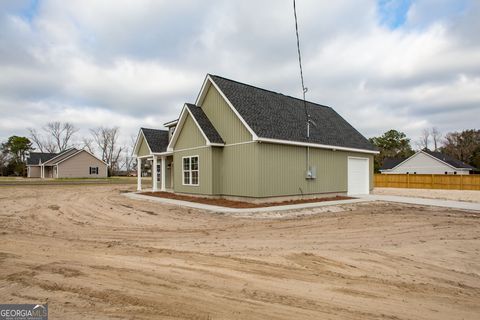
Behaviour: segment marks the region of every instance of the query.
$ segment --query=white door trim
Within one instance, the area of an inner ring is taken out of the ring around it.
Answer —
[[[365,189],[366,188],[361,194],[369,194],[370,190],[370,159],[367,157],[348,156],[347,159],[347,195],[351,195],[360,194],[358,192],[352,192],[352,190],[350,190],[350,159],[362,160],[366,160],[367,168],[366,167],[365,178],[364,176],[366,183]]]

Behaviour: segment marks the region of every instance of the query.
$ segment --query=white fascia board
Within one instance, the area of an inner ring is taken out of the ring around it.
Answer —
[[[200,131],[205,140],[206,144],[209,145],[212,143],[210,141],[204,132],[194,116],[187,106],[186,105],[184,106],[190,116],[193,120],[197,127]]]
[[[256,139],[259,142],[265,142],[270,143],[283,144],[301,146],[305,146],[315,148],[327,149],[343,151],[347,151],[364,153],[375,154],[379,154],[379,151],[368,150],[362,149],[343,147],[328,145],[312,143],[299,142],[293,141],[284,140],[267,138],[262,138],[260,137]]]
[[[178,123],[178,119],[170,121],[164,123],[163,125],[166,127],[169,127],[177,124]]]
[[[137,135],[137,136],[133,151],[133,155],[137,157],[138,153],[139,144],[140,134],[141,136],[141,131],[142,131],[140,127],[138,134]]]
[[[389,169],[388,170],[392,171],[398,167],[399,166],[403,164],[409,160],[414,157],[419,153],[422,151],[417,151],[416,153],[409,157],[404,160],[395,166]]]
[[[197,98],[195,101],[195,105],[200,106],[200,103],[202,103],[204,99],[210,85],[212,81],[211,80],[209,75],[207,73],[207,75],[204,80],[200,91],[197,96]]]
[[[107,163],[101,159],[99,158],[95,155],[89,151],[85,149],[83,149],[81,150],[86,152],[98,160],[102,162],[106,165],[108,166],[108,163]]]
[[[461,168],[457,168],[443,161],[442,160],[435,157],[422,150],[418,151],[432,158],[433,159],[438,161],[452,168],[453,169],[458,171]]]
[[[188,113],[201,133],[203,137],[205,140],[207,146],[222,146],[225,144],[214,143],[210,142],[210,141],[204,132],[194,116],[190,111],[186,104],[182,107],[182,112],[179,119],[179,123],[178,123],[173,136],[167,148],[167,152],[173,152],[173,147],[184,124],[186,117],[187,113]]]
[[[58,162],[52,164],[52,166],[58,165],[60,163],[66,160],[67,160],[85,150],[83,150],[82,148],[82,150],[78,150],[78,151],[72,154]]]
[[[256,134],[243,118],[238,112],[237,110],[233,105],[227,98],[214,81],[211,78],[208,74],[203,84],[200,92],[198,96],[195,104],[201,107],[201,103],[203,103],[203,101],[210,86],[211,85],[215,86],[214,87],[219,93],[224,100],[237,117],[242,123],[252,136],[253,141],[254,140],[258,140],[258,136]]]
[[[159,156],[166,156],[171,155],[174,153],[172,152],[164,151],[166,152],[162,152],[152,153],[152,155]]]
[[[458,170],[458,168],[456,168],[449,164],[427,153],[422,150],[419,150],[414,154],[403,161],[394,167],[390,169],[392,171],[401,165],[402,165],[415,157],[419,154],[421,153],[424,154],[437,161],[455,170]]]
[[[140,146],[140,137],[144,137],[143,138],[149,150],[150,154],[152,154],[152,152],[147,140],[144,134],[142,129],[140,127],[139,133],[137,137],[137,138],[134,149],[134,156],[138,157],[138,149]]]
[[[89,150],[82,149],[75,153],[74,153],[71,155],[54,164],[54,165],[59,166],[57,165],[73,157],[82,152],[86,152],[87,153],[96,159],[100,161],[106,165],[108,166],[108,164],[104,161],[100,159],[96,156],[88,151]]]
[[[187,108],[186,105],[184,105],[181,111],[176,128],[167,147],[167,152],[173,152],[173,147],[175,144],[177,140],[182,127],[185,121],[186,116],[185,109]]]
[[[49,162],[50,162],[54,160],[62,155],[68,151],[72,149],[74,149],[72,148],[74,147],[70,148],[66,150],[62,151],[64,152],[59,152],[59,154],[58,154],[52,158],[44,162],[43,164],[47,164],[48,166]]]

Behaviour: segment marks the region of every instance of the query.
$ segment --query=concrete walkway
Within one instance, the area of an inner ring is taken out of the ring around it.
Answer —
[[[153,202],[182,206],[209,211],[227,213],[247,213],[270,212],[277,211],[298,210],[302,209],[320,207],[340,205],[373,201],[373,200],[365,198],[351,199],[347,200],[329,201],[286,205],[255,208],[231,208],[186,201],[143,195],[136,193],[124,193],[125,196],[131,199],[140,200],[145,200]]]
[[[360,195],[358,196],[354,196],[362,199],[374,201],[382,201],[402,203],[418,205],[433,206],[452,208],[456,209],[469,210],[480,211],[480,203],[465,202],[448,200],[434,199],[420,198],[399,196],[381,195]]]
[[[306,203],[286,205],[255,208],[231,208],[186,201],[150,196],[134,193],[124,193],[125,196],[131,199],[148,201],[181,206],[215,212],[228,213],[248,213],[271,212],[278,211],[297,210],[320,207],[340,205],[355,203],[377,201],[381,201],[402,203],[418,205],[443,207],[456,209],[480,211],[480,203],[475,203],[455,201],[434,199],[395,196],[381,195],[356,195],[356,199],[333,201],[329,201],[310,203]]]

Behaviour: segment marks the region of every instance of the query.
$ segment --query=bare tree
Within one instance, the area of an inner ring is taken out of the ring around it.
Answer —
[[[424,129],[419,139],[416,143],[417,147],[420,149],[428,149],[430,140],[430,130],[428,129]]]
[[[72,124],[67,122],[63,123],[59,122],[51,122],[46,124],[43,128],[44,133],[43,134],[39,132],[33,128],[28,129],[30,134],[30,138],[41,152],[47,152],[54,153],[65,150],[71,146],[71,142],[73,135],[79,130]]]
[[[29,128],[28,130],[29,132],[31,141],[35,144],[37,149],[41,152],[46,152],[44,144],[45,144],[43,137],[33,128]]]
[[[124,148],[122,158],[122,163],[121,168],[125,170],[128,174],[135,170],[136,168],[136,159],[133,155],[133,149],[135,145],[136,139],[135,135],[131,135],[133,136],[130,136],[130,143],[126,146]]]
[[[434,146],[434,151],[438,151],[442,137],[442,135],[440,131],[436,127],[432,127],[431,132],[432,139]]]
[[[56,121],[58,122],[51,122],[46,125],[44,129],[53,139],[57,147],[60,152],[66,150],[70,146],[70,142],[72,137],[78,130],[74,125],[68,122],[63,123]]]
[[[94,140],[90,138],[84,137],[82,140],[81,144],[81,148],[85,149],[91,153],[94,154]]]
[[[123,147],[118,147],[117,143],[119,132],[119,128],[117,127],[108,128],[104,127],[98,127],[90,130],[94,141],[97,145],[101,153],[102,160],[109,164],[112,173],[118,171],[120,166],[119,160]]]

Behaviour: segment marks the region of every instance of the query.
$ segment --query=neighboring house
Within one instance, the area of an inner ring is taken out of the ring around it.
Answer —
[[[29,157],[27,160],[27,176],[33,178],[102,178],[107,177],[107,164],[92,154],[85,150],[79,150],[75,148],[71,148],[59,153],[46,153],[30,152]]]
[[[470,172],[475,170],[475,168],[456,159],[438,152],[434,152],[427,150],[420,150],[413,155],[407,158],[400,159],[386,158],[380,170],[381,174],[457,174],[468,175]]]
[[[185,103],[178,119],[164,124],[169,130],[162,130],[141,128],[133,151],[140,164],[144,161],[150,161],[153,175],[152,189],[180,193],[207,196],[263,198],[286,196],[353,194],[367,194],[373,187],[373,155],[379,152],[372,144],[330,107],[308,102],[292,97],[213,75],[207,75],[195,104]],[[306,107],[311,120],[310,136],[307,137]],[[139,177],[138,190],[142,188]]]

